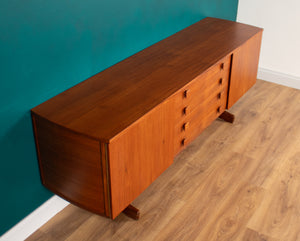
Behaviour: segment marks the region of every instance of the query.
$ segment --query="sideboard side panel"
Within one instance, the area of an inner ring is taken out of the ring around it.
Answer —
[[[45,187],[74,204],[86,209],[102,215],[106,215],[103,181],[103,175],[101,159],[100,144],[97,140],[91,139],[68,130],[34,114],[32,114],[37,149],[42,182]]]
[[[172,101],[166,101],[152,110],[118,136],[113,139],[109,145],[110,178],[111,182],[111,192],[112,218],[115,218],[121,212],[140,194],[164,171],[172,164],[174,156],[173,137],[174,131],[173,114]]]
[[[244,44],[238,48],[233,52],[232,64],[229,91],[227,107],[228,109],[232,107],[234,103],[246,93],[256,82],[258,66],[260,50],[262,34],[261,30]]]

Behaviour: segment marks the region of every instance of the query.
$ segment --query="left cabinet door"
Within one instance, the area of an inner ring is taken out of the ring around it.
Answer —
[[[173,143],[174,121],[172,104],[174,102],[168,100],[151,110],[130,126],[111,140],[109,146],[109,155],[111,194],[112,218],[114,218],[121,212],[140,194],[165,170],[172,164],[173,160],[174,147]]]
[[[35,134],[36,143],[41,177],[43,185],[56,194],[76,205],[101,215],[107,215],[105,211],[105,202],[103,182],[103,174],[100,151],[100,145],[98,141],[89,138],[78,134],[49,121],[33,113],[32,117]]]

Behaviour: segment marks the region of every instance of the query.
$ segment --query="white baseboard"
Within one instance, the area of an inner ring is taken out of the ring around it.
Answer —
[[[66,201],[57,196],[53,196],[30,214],[1,236],[0,239],[2,241],[22,241],[29,237],[33,233],[55,215],[70,203]]]
[[[300,77],[293,76],[278,72],[262,68],[259,68],[257,78],[260,79],[275,83],[286,86],[298,89],[300,89]]]

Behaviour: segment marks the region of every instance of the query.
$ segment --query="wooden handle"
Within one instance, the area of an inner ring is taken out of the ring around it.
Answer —
[[[184,123],[182,126],[182,130],[186,131],[188,127],[188,122]]]
[[[185,91],[184,89],[183,96],[185,98],[189,97],[188,96],[189,90],[187,88]]]
[[[188,113],[188,107],[186,107],[188,106],[184,107],[182,111],[183,113],[183,115],[187,115]]]
[[[184,146],[186,142],[186,139],[184,137],[181,141],[181,145]]]

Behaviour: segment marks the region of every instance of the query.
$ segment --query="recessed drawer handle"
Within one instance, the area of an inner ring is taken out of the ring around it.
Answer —
[[[188,121],[186,124],[185,122],[182,126],[182,130],[185,131],[187,130],[188,126]]]
[[[221,106],[220,108],[220,105],[217,109],[217,113],[220,113]]]
[[[186,143],[186,139],[184,137],[181,141],[181,145],[184,146]]]
[[[219,80],[219,85],[222,85],[223,81],[223,79],[221,77]]]
[[[186,98],[188,97],[189,91],[188,89],[183,92],[183,97]]]
[[[220,99],[221,99],[221,93],[218,93],[217,98]]]
[[[221,63],[220,65],[220,69],[222,69],[223,71],[224,67],[224,63]]]
[[[188,107],[184,107],[182,111],[183,115],[187,115],[188,111]]]

